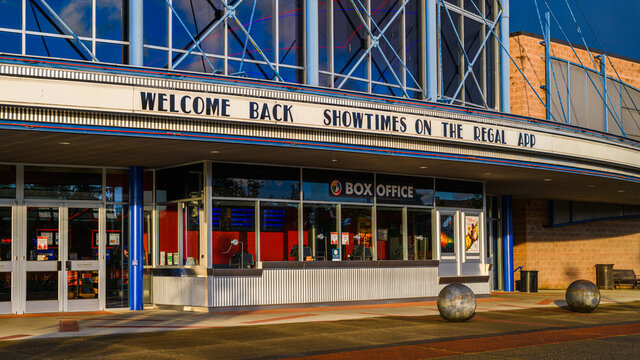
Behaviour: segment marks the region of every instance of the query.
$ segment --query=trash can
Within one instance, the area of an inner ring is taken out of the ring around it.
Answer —
[[[599,289],[613,289],[613,264],[596,264],[596,282]]]
[[[538,292],[538,271],[534,270],[521,270],[520,275],[520,292]]]

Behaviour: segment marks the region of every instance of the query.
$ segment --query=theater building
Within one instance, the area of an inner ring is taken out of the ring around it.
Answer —
[[[509,87],[510,64],[507,1],[336,1],[324,3],[312,0],[210,1],[79,2],[42,0],[0,3],[0,313],[30,313],[152,306],[204,311],[310,304],[432,299],[448,283],[464,283],[481,297],[498,288],[513,292],[515,266],[540,267],[541,285],[547,284],[543,272],[565,271],[539,261],[547,247],[569,254],[563,236],[578,238],[590,225],[573,225],[580,210],[561,215],[580,204],[604,204],[623,213],[610,221],[628,236],[629,251],[637,246],[640,163],[638,138],[633,130],[618,132],[589,123],[548,120],[537,114],[512,114],[510,96],[519,101],[518,89]],[[607,253],[597,245],[585,264]]]

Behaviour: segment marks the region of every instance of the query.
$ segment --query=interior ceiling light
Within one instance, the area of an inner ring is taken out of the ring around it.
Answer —
[[[333,162],[337,162],[340,160],[336,159],[332,159],[329,161]]]
[[[596,186],[592,184],[588,184],[590,185],[587,185],[587,187],[592,188]]]
[[[58,144],[63,145],[70,145],[71,143],[67,141],[61,141],[59,142],[58,143]]]
[[[419,166],[419,169],[426,169],[429,167],[425,166]]]
[[[491,175],[493,174],[490,172],[485,172],[484,175],[488,175],[486,176]]]
[[[624,193],[626,191],[624,190],[619,190],[616,192],[620,193]]]
[[[208,153],[215,154],[217,154],[221,152],[217,150],[212,150]]]
[[[543,181],[548,182],[552,181],[552,179],[550,178],[546,178],[544,179],[543,180]]]

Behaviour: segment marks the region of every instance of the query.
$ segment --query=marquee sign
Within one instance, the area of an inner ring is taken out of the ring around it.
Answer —
[[[277,124],[339,129],[375,133],[383,133],[465,141],[494,145],[527,148],[536,148],[544,139],[532,132],[526,132],[499,126],[489,126],[475,123],[407,114],[338,107],[330,107],[313,104],[272,101],[226,96],[197,95],[192,93],[147,91],[136,88],[135,112],[217,119],[225,119]]]
[[[167,90],[141,86],[7,76],[0,78],[0,104],[54,108],[129,114],[160,115],[181,118],[264,124],[392,135],[485,146],[513,150],[524,149],[556,155],[573,157],[637,167],[640,163],[635,149],[586,138],[577,137],[572,133],[550,132],[543,128],[527,130],[519,128],[519,124],[507,125],[491,125],[481,121],[450,119],[434,116],[420,115],[399,111],[388,111],[296,101],[275,100],[235,95],[223,95],[207,92]]]

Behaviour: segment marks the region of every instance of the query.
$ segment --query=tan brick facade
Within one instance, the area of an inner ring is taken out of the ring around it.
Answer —
[[[545,84],[545,48],[540,39],[529,34],[515,33],[510,36],[510,54],[523,72],[541,99],[546,102],[546,92],[539,87]],[[510,64],[511,113],[538,118],[546,118],[545,108],[531,88],[526,82],[516,67]],[[621,80],[635,87],[640,89],[640,61],[634,61],[614,56],[610,56],[611,61],[620,76]],[[551,52],[552,56],[579,63],[578,59],[569,45],[552,41]],[[601,65],[599,58],[591,58],[588,52],[574,45],[575,50],[583,65],[599,71]],[[615,73],[609,61],[607,61],[607,74],[615,78]],[[592,50],[592,56],[598,54]]]
[[[525,270],[538,270],[539,287],[549,289],[564,289],[574,280],[585,279],[595,282],[595,264],[613,264],[616,269],[632,269],[640,275],[640,218],[597,221],[558,227],[549,227],[548,200],[515,200],[513,204],[514,250],[514,267],[524,266]],[[515,274],[515,279],[519,279],[519,275]]]

